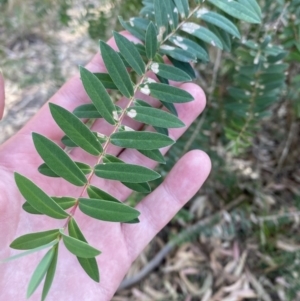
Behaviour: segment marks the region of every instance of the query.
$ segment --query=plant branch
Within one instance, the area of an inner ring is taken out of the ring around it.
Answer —
[[[150,71],[150,67],[153,62],[151,59],[147,64],[145,69],[145,73],[140,79],[136,85],[134,89],[134,96],[131,97],[127,105],[123,110],[112,132],[108,138],[104,146],[103,147],[103,151],[99,157],[95,166],[97,165],[100,164],[107,152],[110,142],[111,136],[118,131],[119,127],[121,126],[127,110],[133,103],[136,100],[135,95],[136,93],[144,82],[147,76],[147,72]],[[87,182],[84,186],[83,189],[74,206],[71,210],[69,214],[70,214],[63,228],[66,229],[67,226],[70,220],[74,216],[79,205],[79,198],[83,197],[87,190],[90,185],[92,179],[95,174],[95,167],[89,176]],[[161,43],[161,45],[171,38],[194,14],[200,8],[199,4],[189,15],[189,16],[182,21]]]

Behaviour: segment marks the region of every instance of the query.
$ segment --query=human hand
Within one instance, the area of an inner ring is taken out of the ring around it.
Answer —
[[[78,211],[76,213],[75,218],[88,241],[95,247],[102,251],[101,255],[97,257],[101,276],[100,284],[93,282],[82,270],[75,256],[71,254],[60,244],[57,270],[53,285],[47,300],[75,300],[107,301],[111,299],[132,263],[152,239],[199,189],[209,174],[210,168],[210,161],[206,154],[198,150],[190,152],[180,159],[161,185],[138,204],[136,209],[141,212],[140,223],[135,225],[103,222],[94,220]],[[62,221],[52,219],[46,216],[36,216],[23,213],[21,206],[25,202],[15,185],[13,174],[15,171],[28,177],[50,195],[55,196],[60,195],[78,197],[82,189],[73,186],[62,179],[49,179],[39,174],[37,168],[42,162],[33,145],[31,133],[36,131],[61,145],[60,140],[64,134],[55,123],[46,104],[32,120],[12,138],[0,147],[0,259],[6,258],[16,253],[7,247],[16,237],[32,232],[38,232],[63,227]],[[43,252],[39,252],[5,264],[0,265],[0,300],[12,301],[24,300],[28,283],[34,269],[40,260]],[[189,83],[179,86],[194,95],[195,101],[178,105],[177,108],[180,119],[186,124],[185,128],[170,130],[170,136],[176,141],[202,111],[205,105],[205,97],[203,92],[196,84]],[[55,103],[71,111],[79,105],[90,101],[84,90],[79,75],[67,82],[49,101]],[[128,163],[135,164],[141,164],[150,168],[155,167],[155,162],[147,159],[134,150],[123,150],[110,145],[109,153],[119,157]],[[92,183],[111,194],[123,202],[132,192],[120,183],[97,178],[93,178]],[[71,154],[72,158],[91,165],[95,164],[95,159],[78,149],[74,149]],[[105,72],[104,64],[98,53],[86,68],[93,72]],[[103,121],[98,120],[92,130],[101,129],[101,133],[108,134],[112,128]],[[132,128],[139,129],[140,125],[133,120],[125,119],[126,124]],[[30,300],[40,300],[41,287]],[[158,102],[148,97],[146,101],[157,107]],[[125,106],[127,99],[121,99],[117,105]],[[0,103],[4,103],[4,96],[0,89]],[[111,40],[107,43],[116,49],[115,42]],[[163,148],[164,153],[168,150]]]

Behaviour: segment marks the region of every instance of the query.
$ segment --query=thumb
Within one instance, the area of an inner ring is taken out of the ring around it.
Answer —
[[[1,69],[0,71],[0,120],[2,119],[4,110],[5,102],[5,94],[4,81],[3,76],[1,72]]]

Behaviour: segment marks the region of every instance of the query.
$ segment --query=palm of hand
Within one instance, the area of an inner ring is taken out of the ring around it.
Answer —
[[[64,246],[60,243],[58,266],[53,286],[47,300],[110,300],[133,261],[156,234],[198,190],[208,175],[210,168],[210,162],[206,155],[199,151],[193,151],[183,157],[173,169],[163,184],[143,200],[136,208],[141,212],[140,224],[134,225],[101,222],[92,219],[77,211],[75,217],[89,243],[103,252],[97,259],[99,265],[101,278],[100,283],[95,283],[82,271],[76,258],[66,250]],[[10,256],[14,253],[7,247],[15,238],[26,233],[43,231],[63,227],[63,220],[54,220],[45,216],[37,216],[26,214],[21,208],[24,200],[16,188],[12,172],[16,171],[28,177],[50,195],[55,196],[79,196],[82,188],[77,188],[60,179],[51,180],[38,174],[37,168],[42,162],[33,146],[31,135],[33,131],[43,134],[58,143],[63,134],[55,124],[50,115],[49,109],[46,105],[27,126],[0,148],[0,259]],[[45,252],[43,251],[0,266],[0,300],[24,300],[28,283],[35,267]],[[80,104],[89,102],[78,77],[74,77],[49,101],[59,104],[71,111]],[[179,117],[183,120],[188,127],[203,109],[205,104],[205,98],[201,89],[193,84],[183,84],[182,88],[188,90],[195,98],[194,102],[178,106]],[[129,163],[138,164],[154,168],[155,162],[146,159],[133,150],[122,151],[115,147],[111,147],[108,152]],[[123,201],[129,196],[130,190],[119,183],[93,178],[92,183]],[[93,165],[95,160],[79,150],[74,150],[71,155],[74,159]],[[94,72],[101,72],[105,70],[102,60],[98,54],[87,67]],[[99,120],[95,125],[95,130],[101,129],[101,133],[109,133],[111,128]],[[169,132],[176,141],[186,128]],[[132,128],[139,129],[139,124],[130,120],[126,120],[127,124]],[[30,300],[39,300],[41,288],[37,291]],[[122,99],[118,105],[123,106],[126,100]],[[153,106],[157,103],[153,100],[149,100]],[[114,46],[112,39],[109,43]]]

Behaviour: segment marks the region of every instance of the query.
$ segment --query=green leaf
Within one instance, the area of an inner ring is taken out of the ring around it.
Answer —
[[[88,119],[95,119],[102,118],[102,116],[96,108],[94,104],[87,104],[77,107],[73,112],[73,114],[79,118]]]
[[[178,8],[177,10],[175,9],[176,7],[173,1],[165,1],[166,9],[168,20],[169,25],[172,31],[176,29],[178,25],[179,19]]]
[[[97,199],[109,201],[118,203],[122,203],[114,197],[98,188],[94,186],[89,186],[87,190],[88,194],[91,199]]]
[[[164,157],[159,150],[139,150],[140,153],[149,158],[153,160],[162,164],[166,164],[166,162],[164,158]]]
[[[182,25],[181,30],[192,35],[209,44],[220,49],[223,49],[223,45],[219,38],[212,32],[208,29],[195,23],[187,22]]]
[[[53,200],[60,206],[64,209],[68,209],[72,207],[76,204],[76,198],[70,197],[52,197]]]
[[[168,128],[181,128],[185,126],[185,124],[177,117],[172,114],[169,113],[161,110],[160,109],[143,107],[139,106],[134,106],[136,107],[130,107],[127,111],[127,115],[135,120],[151,125],[159,127]]]
[[[103,159],[103,163],[126,163],[123,161],[119,158],[109,154],[106,154]]]
[[[249,9],[250,10],[254,12],[260,19],[262,15],[261,9],[259,5],[256,0],[238,0],[238,2],[245,6],[247,6]],[[298,2],[299,4],[299,1]]]
[[[109,74],[115,84],[123,95],[128,98],[134,96],[134,92],[133,85],[131,81],[130,77],[122,60],[116,51],[115,51],[108,45],[104,42],[100,40],[100,48],[102,57]]]
[[[57,238],[56,240],[48,244],[31,250],[27,251],[21,253],[7,258],[2,260],[0,260],[0,263],[4,263],[12,261],[28,255],[42,250],[46,249],[55,245],[60,241]]]
[[[93,133],[85,124],[81,122],[81,120],[73,114],[67,110],[57,105],[50,103],[49,105],[52,116],[58,125],[64,132],[76,145],[80,147],[87,152],[95,156],[99,156],[103,150],[101,145]]]
[[[65,152],[57,145],[53,142],[47,138],[37,133],[32,134],[35,147],[40,156],[49,167],[52,171],[69,182],[77,186],[83,186],[88,182],[84,174]]]
[[[160,53],[164,54],[173,58],[179,61],[187,63],[197,62],[197,58],[195,54],[190,52],[186,50],[186,46],[182,49],[177,48],[172,46],[166,45],[162,45],[160,48]]]
[[[42,297],[42,301],[44,301],[46,298],[49,292],[53,282],[56,270],[58,255],[58,245],[57,245],[53,248],[54,250],[54,254],[51,262],[47,272],[43,288]]]
[[[53,201],[58,204],[61,208],[65,210],[70,208],[73,207],[76,203],[76,199],[71,197],[52,197]],[[31,206],[28,202],[25,202],[22,207],[24,211],[25,211],[31,214],[43,214]]]
[[[126,222],[131,221],[138,217],[140,214],[138,211],[122,203],[118,203],[107,201],[101,200],[87,199],[81,198],[79,201],[79,207],[82,212],[89,216],[99,220],[113,222]]]
[[[149,184],[147,182],[143,183],[134,183],[122,182],[123,185],[132,190],[141,193],[149,193],[151,192],[151,188]]]
[[[142,41],[144,41],[145,37],[145,33],[144,32],[141,28],[136,26],[134,20],[131,22],[125,22],[122,17],[119,17],[119,20],[123,28]],[[134,19],[136,19],[135,17]]]
[[[151,189],[149,184],[147,183],[133,183],[121,182],[123,185],[134,191],[145,193],[151,192]],[[103,160],[103,163],[121,163],[125,164],[125,162],[118,158],[114,156],[110,155],[106,155]],[[101,198],[105,200],[107,199],[103,198]]]
[[[150,82],[149,87],[151,94],[151,96],[165,102],[172,103],[184,103],[189,102],[194,100],[193,96],[189,93],[188,92],[176,87],[170,86],[165,84],[157,83],[151,83]]]
[[[205,62],[209,62],[209,57],[207,51],[202,47],[195,42],[189,39],[181,37],[182,36],[171,36],[169,40],[174,44],[179,47],[191,53],[192,55]],[[189,76],[193,79],[195,77],[193,69],[192,72],[188,72]],[[183,72],[187,73],[187,69]],[[192,67],[189,64],[190,68]]]
[[[184,18],[189,16],[189,5],[188,0],[174,0],[178,10],[181,16],[181,18],[185,19]]]
[[[137,49],[134,44],[122,35],[116,32],[113,32],[115,40],[120,52],[124,58],[127,62],[137,74],[142,75],[145,73],[145,64]]]
[[[126,222],[128,224],[135,224],[140,223],[140,221],[137,217],[136,219]]]
[[[160,37],[161,36],[160,41],[168,32],[168,23],[167,12],[167,8],[165,4],[166,1],[157,0],[153,0],[154,4],[154,10],[155,22],[157,26]]]
[[[108,123],[114,125],[115,121],[113,117],[113,113],[116,109],[108,93],[103,85],[96,75],[95,75],[83,67],[80,67],[80,73],[83,85],[86,92],[95,106],[98,111]]]
[[[152,63],[151,68],[152,71],[156,74],[164,78],[175,81],[179,82],[183,82],[190,81],[192,80],[190,76],[188,74],[181,70],[173,66],[165,64],[156,63]]]
[[[22,209],[26,212],[30,214],[41,215],[43,214],[41,213],[30,205],[28,202],[26,202],[22,205]]]
[[[168,58],[174,66],[184,71],[189,74],[192,79],[195,79],[196,77],[195,71],[194,70],[190,63],[183,62],[175,59],[169,56],[168,57]],[[209,61],[208,54],[207,55],[207,61]],[[177,115],[176,113],[175,115]]]
[[[257,24],[261,22],[260,16],[252,10],[251,10],[242,4],[235,1],[231,1],[229,2],[226,0],[207,0],[228,14],[236,18],[244,21],[249,23],[253,23]]]
[[[49,267],[52,261],[55,254],[55,252],[54,248],[53,248],[49,250],[40,262],[34,272],[29,283],[27,291],[27,298],[29,298],[35,291],[43,279],[48,270]]]
[[[107,179],[115,180],[123,182],[132,183],[142,183],[155,180],[161,177],[158,173],[142,166],[129,164],[112,163],[104,165],[102,164],[96,166],[95,170],[95,174],[99,177]]]
[[[89,277],[95,281],[98,282],[100,281],[99,269],[98,268],[97,262],[95,258],[85,258],[77,257],[78,260],[80,264]],[[86,243],[87,243],[87,241],[81,231],[75,220],[76,219],[71,218],[68,224],[68,231],[70,236]]]
[[[59,234],[59,229],[55,229],[55,230],[33,233],[24,235],[14,240],[10,245],[11,248],[21,250],[27,250],[37,248],[41,246],[45,245],[53,241],[58,238]]]
[[[44,163],[38,167],[38,171],[42,174],[49,177],[59,177],[56,173],[51,170],[46,163]],[[75,162],[75,163],[80,170],[86,175],[91,173],[92,172],[92,168],[88,165],[84,163],[79,162]]]
[[[57,219],[66,219],[69,215],[44,192],[37,186],[27,178],[15,172],[15,181],[17,185],[19,190],[28,203],[33,207],[40,212]]]
[[[118,90],[117,86],[114,83],[112,79],[108,73],[94,73],[94,74],[101,82],[105,88],[105,89],[114,90]]]
[[[218,27],[232,35],[238,38],[241,38],[238,28],[227,18],[221,15],[214,12],[205,11],[200,9],[196,13],[197,18],[199,18],[203,20],[208,23],[212,24]]]
[[[52,197],[52,200],[57,204],[63,209],[65,210],[70,208],[74,206],[76,204],[76,200],[75,198],[67,197]],[[43,214],[31,206],[28,202],[25,202],[22,207],[24,211],[25,211],[31,214]]]
[[[168,129],[159,127],[155,127],[154,125],[154,129],[159,133],[164,135],[169,136],[169,132]]]
[[[93,258],[101,254],[101,252],[88,244],[84,242],[74,238],[66,235],[61,231],[61,236],[62,234],[63,241],[66,247],[70,252],[78,257],[85,258]]]
[[[137,149],[142,150],[150,150],[162,148],[171,145],[175,143],[172,139],[167,136],[158,133],[150,132],[130,131],[125,132],[119,132],[112,135],[110,140],[112,144],[120,147]]]
[[[173,115],[178,116],[177,111],[175,107],[172,103],[166,103],[161,101],[161,102]],[[137,99],[135,102],[136,106],[139,106],[148,108],[152,108],[152,106],[146,102],[142,100]],[[154,126],[154,129],[158,132],[167,136],[169,135],[168,133],[168,129],[158,127]]]
[[[151,22],[148,27],[146,34],[145,44],[146,50],[146,54],[148,59],[151,60],[155,57],[158,48],[157,33],[155,25]]]
[[[62,137],[61,142],[67,147],[74,148],[78,147],[76,143],[75,143],[66,135]]]
[[[210,24],[208,24],[208,28],[215,34],[216,34],[222,43],[224,51],[231,52],[232,44],[232,39],[230,35],[230,34],[223,30],[219,28],[214,25]]]

